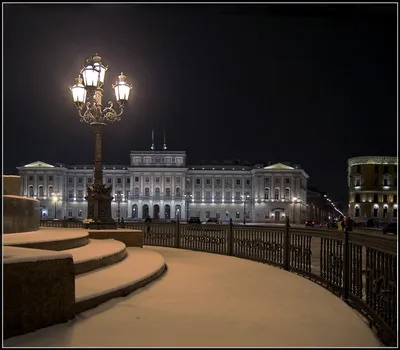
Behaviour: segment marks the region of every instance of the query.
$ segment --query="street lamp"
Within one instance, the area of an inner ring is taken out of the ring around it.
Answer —
[[[116,195],[116,199],[118,207],[117,208],[117,221],[119,225],[120,222],[120,204],[122,199],[122,195],[120,191],[118,191]]]
[[[243,222],[244,226],[246,223],[245,218],[246,220],[246,201],[249,197],[249,195],[243,195],[241,196],[244,204],[244,209]]]
[[[81,118],[80,121],[90,125],[94,133],[95,137],[94,170],[94,184],[87,187],[87,195],[85,198],[88,203],[88,214],[87,218],[95,223],[91,228],[117,228],[117,225],[111,216],[112,186],[107,187],[103,182],[102,153],[102,138],[103,130],[109,123],[113,123],[121,120],[121,116],[128,101],[130,91],[132,87],[126,83],[126,76],[122,73],[118,77],[118,82],[113,87],[120,112],[118,114],[113,108],[113,104],[110,100],[107,107],[102,109],[103,86],[105,78],[105,73],[109,68],[102,63],[102,59],[99,55],[95,54],[95,56],[87,59],[86,64],[81,71],[74,86],[70,87],[74,103]],[[86,102],[85,111],[83,111]]]
[[[189,223],[189,207],[190,201],[192,197],[192,195],[190,191],[188,192],[183,196],[185,196],[186,212],[187,223]]]
[[[57,215],[56,206],[57,202],[59,199],[59,194],[57,193],[52,193],[54,203],[55,207],[54,206],[55,211],[54,213],[54,217],[55,221],[57,219]]]
[[[293,223],[295,223],[295,204],[297,201],[297,197],[293,197],[292,199],[293,203]]]

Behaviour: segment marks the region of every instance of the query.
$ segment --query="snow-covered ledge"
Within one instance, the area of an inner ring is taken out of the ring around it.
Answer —
[[[20,335],[56,324],[66,322],[74,317],[75,293],[75,270],[72,255],[64,253],[25,248],[3,246],[3,281],[4,301],[3,305],[4,321],[4,338]]]

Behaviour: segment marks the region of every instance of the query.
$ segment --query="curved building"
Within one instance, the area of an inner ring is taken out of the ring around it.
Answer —
[[[356,157],[348,159],[348,175],[349,201],[349,215],[359,221],[365,221],[371,218],[377,221],[389,222],[397,220],[397,157],[375,156],[364,156],[362,157]]]

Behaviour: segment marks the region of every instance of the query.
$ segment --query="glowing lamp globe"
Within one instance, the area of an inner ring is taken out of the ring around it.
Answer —
[[[95,70],[99,73],[98,84],[99,87],[103,86],[105,81],[105,74],[108,69],[108,67],[103,65],[101,57],[97,54],[95,54],[95,55],[93,58],[93,66]]]
[[[81,73],[83,77],[84,83],[87,88],[97,88],[100,80],[100,71],[98,70],[98,66],[95,67],[95,63],[92,58],[90,58],[86,60],[86,66],[82,69]]]
[[[117,102],[121,105],[123,105],[128,101],[131,88],[132,88],[126,81],[126,76],[122,73],[118,76],[119,80],[113,87],[114,88]]]
[[[73,100],[75,104],[78,108],[82,108],[86,100],[86,90],[83,84],[81,83],[83,82],[81,76],[79,75],[76,79],[76,83],[73,87],[69,86],[72,93]]]

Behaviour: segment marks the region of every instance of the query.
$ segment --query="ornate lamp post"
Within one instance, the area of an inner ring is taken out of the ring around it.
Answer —
[[[54,216],[55,221],[57,218],[57,213],[56,209],[57,211],[56,206],[58,199],[59,201],[59,197],[58,193],[52,193],[53,197],[54,205],[55,206],[54,209],[55,209]]]
[[[186,211],[186,215],[187,223],[189,223],[189,209],[190,201],[192,197],[192,195],[190,191],[188,192],[184,195],[185,197]]]
[[[293,204],[293,223],[295,223],[295,205],[297,201],[297,198],[295,197],[292,198]]]
[[[243,201],[244,206],[243,221],[244,226],[246,223],[246,201],[249,197],[249,195],[243,195],[241,196]]]
[[[117,219],[119,225],[121,219],[120,210],[120,204],[122,200],[122,194],[118,191],[116,195],[116,199],[118,207],[117,208]]]
[[[119,106],[119,114],[113,108],[113,103],[109,100],[108,107],[102,108],[103,86],[106,72],[108,67],[103,65],[101,57],[96,55],[87,59],[86,64],[81,71],[81,75],[79,75],[74,86],[70,87],[75,105],[81,118],[80,121],[90,125],[94,133],[95,137],[94,172],[94,184],[87,187],[87,195],[85,198],[88,203],[88,219],[92,221],[89,225],[89,228],[117,228],[117,225],[111,216],[112,186],[108,187],[103,183],[102,154],[102,135],[107,124],[119,121],[128,100],[130,91],[132,87],[126,83],[126,77],[122,72],[116,85],[112,85],[115,91],[116,100]]]

